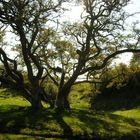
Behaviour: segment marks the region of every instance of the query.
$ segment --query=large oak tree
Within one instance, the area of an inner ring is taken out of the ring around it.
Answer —
[[[136,26],[132,28],[132,32],[127,31],[126,24],[126,19],[131,16],[123,10],[125,6],[127,6],[130,0],[86,0],[81,2],[83,5],[84,10],[81,16],[81,22],[76,23],[72,24],[66,24],[63,30],[65,36],[70,39],[67,41],[72,43],[76,58],[71,58],[73,63],[71,67],[71,71],[69,71],[69,76],[65,74],[66,70],[64,69],[64,65],[62,61],[59,61],[59,66],[62,71],[59,71],[60,81],[58,82],[59,88],[58,94],[56,100],[55,106],[60,109],[70,108],[68,98],[71,88],[74,83],[79,76],[85,74],[89,74],[98,71],[102,69],[114,58],[118,55],[127,52],[140,52],[139,46],[140,36],[139,38],[140,33],[139,30],[136,30]],[[65,48],[65,44],[61,41],[61,48]],[[67,53],[70,57],[70,50]],[[61,53],[59,53],[59,58],[61,58]],[[69,60],[67,65],[72,62]],[[64,56],[66,52],[63,52]]]
[[[30,101],[33,107],[37,109],[41,108],[41,96],[43,91],[40,82],[45,78],[44,73],[46,69],[47,74],[53,81],[58,87],[58,93],[56,98],[55,107],[61,109],[70,108],[68,98],[71,88],[74,83],[79,76],[84,74],[88,74],[103,69],[116,55],[127,52],[139,52],[139,34],[138,30],[133,30],[132,33],[128,33],[125,27],[125,21],[129,15],[123,10],[126,5],[131,1],[129,0],[88,0],[80,1],[84,9],[83,13],[81,15],[81,22],[75,23],[72,25],[66,25],[63,29],[63,35],[71,39],[67,40],[60,37],[58,41],[54,39],[50,44],[48,41],[50,42],[48,34],[53,32],[46,28],[46,23],[49,19],[50,15],[53,16],[53,12],[58,10],[60,5],[62,1],[57,1],[33,0],[11,0],[7,1],[1,0],[0,3],[0,22],[11,27],[15,34],[19,36],[21,52],[28,76],[29,84],[30,85],[26,86],[23,75],[18,69],[17,62],[9,58],[3,49],[0,49],[0,59],[3,64],[6,71],[3,76],[0,80],[13,86],[18,87],[22,91],[22,95],[29,101]],[[57,62],[58,67],[51,62],[52,60]],[[58,73],[58,80],[54,79],[56,75],[51,75]]]
[[[39,109],[42,107],[41,100],[41,95],[43,91],[41,86],[40,85],[40,81],[42,80],[43,74],[44,69],[41,60],[42,59],[38,57],[37,50],[42,48],[41,47],[41,46],[37,44],[37,39],[39,35],[40,32],[46,28],[46,24],[51,18],[53,21],[54,13],[55,12],[57,12],[60,8],[60,6],[62,2],[61,0],[56,1],[50,0],[1,0],[0,3],[0,23],[6,26],[11,28],[14,34],[16,34],[19,38],[19,40],[20,44],[19,44],[18,48],[21,53],[21,58],[23,58],[23,61],[27,72],[29,84],[27,85],[25,84],[25,80],[23,74],[19,69],[18,62],[14,59],[9,58],[6,52],[1,48],[0,49],[0,61],[3,63],[4,67],[4,71],[1,77],[0,76],[0,81],[15,88],[20,90],[22,94],[22,96],[28,100],[31,104],[34,109]],[[48,36],[46,36],[46,40],[48,40]]]

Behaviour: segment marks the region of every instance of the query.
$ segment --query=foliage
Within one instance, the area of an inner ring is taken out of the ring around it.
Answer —
[[[108,89],[113,90],[114,87],[114,93],[116,88],[116,93],[118,89],[118,93],[120,88],[121,90],[124,87],[128,88],[129,91],[130,86],[133,87],[130,84],[130,82],[132,82],[134,86],[134,83],[139,84],[137,83],[136,83],[138,79],[138,77],[140,70],[138,65],[126,65],[122,63],[121,63],[117,66],[108,68],[100,73],[101,74],[98,74],[99,79],[97,80],[101,82],[100,87],[100,91],[102,92],[106,92],[107,94],[107,91],[104,91]],[[134,82],[134,77],[136,77],[135,81]],[[133,78],[133,83],[132,81]]]
[[[56,101],[56,106],[62,108],[69,108],[68,101],[68,97],[70,90],[72,86],[76,80],[80,75],[93,73],[101,70],[114,58],[119,54],[127,52],[139,52],[139,32],[134,26],[131,33],[126,34],[126,29],[124,24],[127,17],[129,17],[124,10],[124,7],[129,4],[129,0],[123,1],[112,1],[108,2],[103,0],[100,1],[96,0],[89,1],[83,1],[83,7],[84,11],[81,15],[81,21],[71,24],[65,21],[62,34],[67,37],[68,42],[72,40],[73,47],[76,52],[76,57],[71,57],[72,61],[71,70],[69,73],[70,76],[66,76],[65,70],[63,72],[63,66],[64,68],[63,62],[59,61],[58,64],[60,63],[59,67],[61,71],[57,71],[62,74],[58,74],[60,80],[59,85],[59,89],[58,96],[59,101]],[[61,42],[61,46],[65,46],[64,42]],[[61,53],[57,53],[61,60]],[[71,61],[67,61],[67,67],[71,62]],[[129,41],[133,38],[133,42]],[[67,54],[71,55],[68,52]],[[58,43],[59,46],[59,42]]]
[[[69,100],[69,96],[72,86],[80,75],[84,74],[89,76],[92,73],[100,72],[118,55],[127,52],[140,52],[139,40],[140,30],[137,28],[136,23],[132,26],[132,32],[127,32],[127,28],[125,28],[126,19],[131,16],[123,9],[129,4],[130,0],[113,0],[109,1],[103,0],[96,0],[78,1],[83,7],[83,11],[81,15],[81,20],[78,22],[70,24],[64,21],[64,25],[57,22],[56,17],[60,17],[64,8],[60,6],[66,1],[60,0],[53,1],[51,0],[46,1],[40,0],[21,0],[17,1],[13,0],[8,1],[6,0],[2,0],[0,6],[0,24],[5,27],[8,26],[12,33],[14,33],[18,39],[14,48],[12,47],[13,51],[18,52],[18,59],[10,58],[4,49],[0,48],[0,61],[3,63],[2,72],[0,76],[0,81],[3,83],[21,91],[21,95],[27,100],[29,101],[34,109],[38,110],[42,108],[42,100],[48,102],[49,98],[46,96],[51,93],[45,93],[45,88],[42,83],[45,81],[49,86],[50,78],[57,87],[56,101],[54,106],[59,109],[70,109]],[[119,77],[117,85],[119,89],[123,84],[124,80],[128,79],[125,77]],[[54,92],[53,87],[47,88],[48,92]],[[108,84],[109,87],[113,86]],[[70,1],[71,3],[75,1]]]
[[[43,96],[42,100],[46,103],[49,104],[50,108],[54,108],[54,106],[56,98],[58,92],[58,88],[55,84],[51,82],[46,82],[48,83],[44,85],[45,88],[44,89],[45,93],[41,96]]]
[[[140,87],[139,88],[140,80],[140,70],[138,65],[129,65],[129,66],[122,64],[121,64],[113,68],[107,69],[107,70],[100,74],[100,85],[98,88],[99,93],[91,99],[92,108],[97,110],[101,110],[106,108],[106,110],[112,110],[122,108],[122,105],[124,109],[127,108],[131,108],[139,105],[139,101],[140,93],[139,95]]]
[[[139,66],[140,64],[140,58],[139,60],[140,53],[133,53],[133,55],[130,62],[130,65],[135,65]]]
[[[50,30],[49,29],[45,27],[47,22],[47,21],[49,21],[50,14],[53,19],[53,13],[56,12],[56,13],[60,10],[60,6],[62,2],[61,0],[53,2],[54,1],[44,1],[36,0],[32,1],[28,0],[22,1],[23,0],[15,1],[16,0],[7,1],[3,0],[5,1],[1,1],[0,8],[0,23],[4,26],[8,26],[11,30],[16,36],[19,39],[14,50],[18,52],[19,59],[13,59],[8,56],[6,52],[1,47],[0,50],[0,60],[2,63],[4,68],[5,74],[1,74],[0,81],[6,85],[10,85],[12,87],[17,88],[21,91],[21,95],[31,103],[33,108],[38,110],[42,107],[41,100],[41,94],[43,94],[43,90],[41,86],[40,85],[40,81],[43,79],[44,75],[44,70],[42,62],[40,57],[38,57],[38,50],[42,49],[44,47],[43,44],[48,42]],[[21,69],[24,71],[24,68],[27,74],[29,85],[26,85],[23,74],[19,67],[25,67]],[[43,36],[47,35],[45,40]],[[19,61],[22,60],[21,62]]]
[[[1,30],[1,27],[0,29],[0,42],[1,44],[3,42],[4,34],[5,36],[4,31]]]

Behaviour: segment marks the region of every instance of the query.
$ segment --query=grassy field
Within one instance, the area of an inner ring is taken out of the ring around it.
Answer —
[[[78,85],[74,86],[71,91],[72,96],[70,98],[72,109],[68,111],[60,112],[55,112],[55,110],[45,108],[41,111],[37,112],[33,112],[33,111],[29,109],[30,104],[22,98],[18,96],[13,97],[9,96],[5,97],[6,93],[1,88],[0,97],[0,140],[42,140],[61,140],[61,139],[65,140],[69,139],[73,140],[84,139],[88,140],[89,139],[114,140],[140,140],[140,106],[135,107],[127,109],[122,108],[122,109],[111,111],[97,110],[93,110],[89,109],[90,105],[89,104],[89,99],[91,91],[86,89],[90,89],[90,85],[84,83],[84,86]]]

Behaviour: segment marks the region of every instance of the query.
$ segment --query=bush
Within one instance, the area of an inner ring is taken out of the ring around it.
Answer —
[[[137,97],[140,97],[140,93],[139,95],[140,89],[140,69],[137,67],[130,67],[123,64],[121,64],[115,68],[110,69],[112,70],[107,71],[102,74],[100,79],[101,83],[98,90],[100,91],[100,94],[97,94],[96,97],[92,98],[91,101],[92,107],[95,108],[99,105],[101,109],[100,102],[104,104],[101,106],[109,106],[106,108],[111,108],[115,105],[120,104],[120,106],[131,106],[127,104],[131,104]],[[105,100],[105,103],[102,102]],[[116,103],[116,104],[114,103],[115,101]],[[106,103],[107,102],[109,103]]]
[[[58,87],[51,82],[50,82],[45,85],[44,86],[43,91],[44,91],[42,95],[42,100],[46,102],[47,103],[49,103],[50,107],[53,108],[55,103],[56,96],[58,92]]]

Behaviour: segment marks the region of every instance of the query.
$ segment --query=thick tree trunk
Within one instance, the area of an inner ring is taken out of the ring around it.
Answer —
[[[43,106],[41,102],[41,93],[42,91],[40,86],[39,85],[35,83],[35,84],[32,85],[31,93],[33,98],[32,99],[32,104],[31,104],[33,109],[35,110],[39,110],[43,108]]]
[[[61,90],[62,91],[59,91],[56,99],[55,106],[56,109],[62,110],[66,109],[70,109],[70,105],[68,100],[68,96],[69,92]]]
[[[37,96],[33,98],[31,103],[31,107],[32,109],[37,111],[42,109],[43,107],[42,102],[41,104],[41,99]]]
[[[70,109],[70,105],[68,99],[68,98],[70,91],[71,88],[78,76],[81,69],[83,65],[83,62],[82,65],[79,61],[79,64],[76,69],[75,71],[69,80],[64,84],[64,72],[62,75],[60,85],[58,94],[56,99],[55,106],[56,109],[64,110],[65,109]]]
[[[35,110],[39,110],[43,108],[41,101],[41,100],[40,94],[41,96],[40,92],[39,88],[38,90],[35,88],[31,89],[33,90],[26,88],[28,87],[24,88],[26,87],[22,87],[21,89],[23,97],[30,102],[31,106],[32,109]]]
[[[66,109],[70,109],[70,106],[68,98],[70,91],[71,88],[77,77],[72,77],[69,81],[60,88],[57,96],[55,104],[55,108],[62,110]]]
[[[41,102],[41,87],[38,86],[34,87],[32,85],[32,88],[28,87],[26,87],[23,86],[19,88],[23,91],[23,94],[22,94],[24,98],[30,102],[31,106],[32,109],[37,111],[43,108],[43,106]]]

